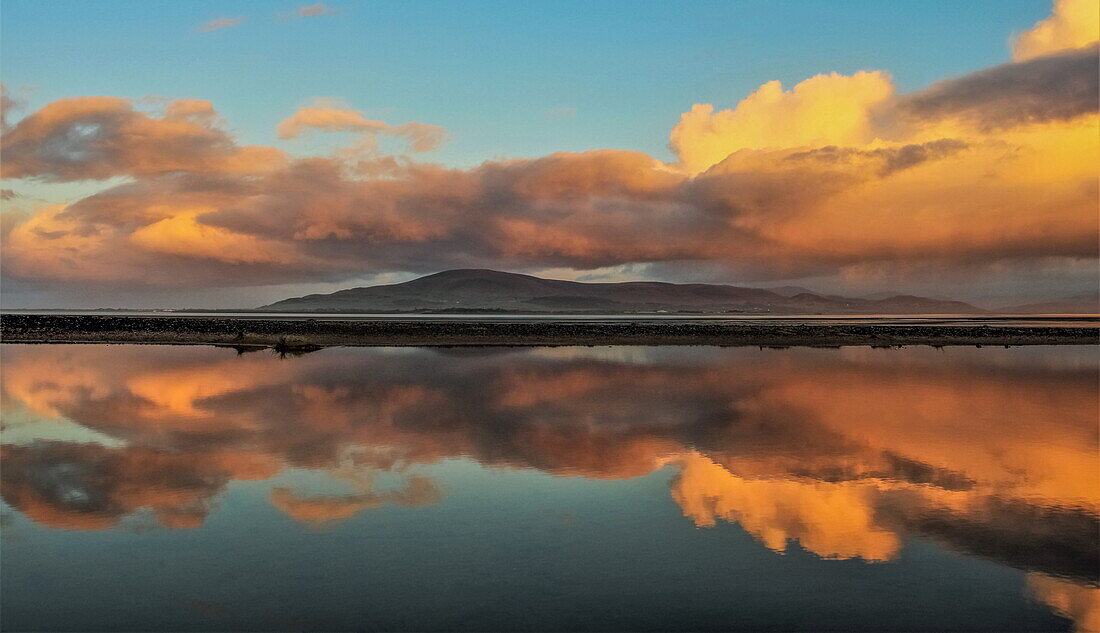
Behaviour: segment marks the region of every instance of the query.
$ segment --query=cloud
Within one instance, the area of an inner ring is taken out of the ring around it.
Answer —
[[[2,137],[4,175],[60,182],[130,176],[128,181],[68,204],[7,221],[2,253],[4,276],[25,283],[170,287],[332,282],[387,272],[429,272],[456,267],[587,270],[626,265],[713,266],[727,276],[761,280],[823,276],[903,279],[913,271],[936,271],[937,278],[974,278],[1006,269],[1075,270],[1098,257],[1100,226],[1096,213],[1098,186],[1097,48],[1089,45],[988,68],[902,95],[884,71],[817,75],[786,90],[777,82],[766,83],[730,110],[697,103],[671,130],[670,143],[678,159],[668,164],[642,153],[610,149],[493,161],[458,170],[381,153],[380,137],[403,138],[412,153],[431,151],[447,139],[444,128],[414,121],[391,126],[332,100],[316,100],[277,124],[277,135],[288,141],[313,131],[354,134],[357,141],[326,156],[294,158],[273,147],[237,145],[207,100],[182,99],[166,104],[160,116],[136,110],[130,100],[105,97],[65,99],[48,104],[9,127]]]
[[[291,116],[280,122],[277,127],[277,133],[280,139],[293,139],[299,136],[304,129],[316,129],[328,132],[350,132],[376,130],[385,130],[390,126],[382,121],[368,120],[358,111],[336,107],[327,107],[323,102],[318,105],[302,107]]]
[[[577,115],[577,108],[569,106],[560,106],[558,107],[549,108],[545,113],[545,118],[552,120],[571,118]]]
[[[4,499],[38,523],[59,529],[74,530],[112,529],[124,517],[145,508],[153,511],[159,523],[170,528],[192,528],[201,526],[212,507],[212,500],[224,487],[232,475],[232,468],[219,468],[217,459],[207,461],[201,474],[196,474],[194,457],[143,447],[118,451],[100,445],[57,442],[41,442],[29,447],[4,444],[0,449],[5,465],[5,478],[0,484]],[[223,459],[221,463],[227,465],[231,460]]]
[[[886,176],[896,171],[915,167],[927,161],[945,158],[967,149],[967,143],[953,139],[941,139],[923,144],[912,144],[896,147],[864,150],[831,146],[789,154],[784,160],[801,162],[812,161],[834,165],[846,164],[850,165],[861,164],[871,165],[880,176]]]
[[[597,479],[637,478],[667,467],[674,473],[668,493],[687,520],[701,527],[734,521],[767,548],[786,552],[793,542],[821,557],[890,560],[906,539],[919,535],[953,549],[1068,581],[1068,585],[1036,583],[1032,589],[1059,610],[1077,615],[1093,612],[1072,587],[1094,583],[1097,563],[1097,496],[1100,491],[1095,415],[1097,359],[1086,352],[1056,359],[1006,354],[991,364],[988,351],[958,348],[947,353],[928,348],[907,350],[904,364],[868,349],[851,349],[840,355],[805,349],[771,353],[737,347],[686,354],[670,348],[625,355],[619,350],[575,348],[457,356],[424,349],[396,355],[382,350],[334,350],[285,362],[260,354],[238,357],[217,348],[182,348],[169,356],[150,347],[32,346],[7,350],[0,371],[0,394],[6,411],[30,410],[48,418],[62,418],[118,441],[114,446],[60,442],[4,445],[0,493],[9,505],[38,523],[62,529],[105,529],[146,508],[173,529],[199,526],[232,481],[269,479],[286,467],[314,469],[351,488],[347,494],[307,495],[275,487],[271,503],[293,519],[315,526],[387,504],[424,505],[440,501],[440,487],[417,473],[418,466],[461,456],[487,466]],[[382,471],[404,483],[385,491],[374,486]]]
[[[386,133],[407,139],[410,145],[410,149],[415,152],[429,152],[439,148],[447,139],[446,131],[443,127],[419,122],[410,122],[390,127]]]
[[[359,132],[364,135],[358,148],[375,148],[375,136],[379,134],[406,138],[412,152],[426,152],[435,150],[447,140],[446,130],[439,126],[417,122],[411,122],[394,126],[381,121],[366,119],[362,112],[349,109],[329,100],[317,100],[314,105],[302,107],[291,116],[280,122],[276,129],[279,138],[288,140],[296,138],[306,130],[314,129],[326,132]]]
[[[338,12],[337,10],[330,7],[323,3],[316,3],[316,4],[305,6],[298,9],[298,14],[302,17],[311,17],[334,14]]]
[[[994,130],[1027,124],[1071,119],[1100,111],[1100,46],[1093,44],[1083,48],[1003,65],[979,71],[960,78],[938,82],[924,90],[901,97],[895,107],[901,116],[940,121],[951,118],[961,119],[985,130]]]
[[[53,182],[92,179],[103,179],[126,175],[141,178],[176,172],[237,174],[256,173],[276,168],[286,161],[282,151],[269,147],[236,145],[229,134],[217,127],[212,106],[208,101],[187,99],[170,103],[163,117],[154,117],[134,109],[131,100],[111,97],[85,97],[56,100],[27,116],[4,132],[0,145],[3,153],[1,166],[6,178],[37,178]]]
[[[868,561],[885,561],[894,558],[900,545],[900,538],[889,529],[876,525],[874,500],[865,487],[846,483],[766,479],[750,480],[742,479],[704,457],[694,455],[683,458],[680,472],[672,484],[672,495],[686,515],[701,527],[713,526],[718,518],[738,524],[774,552],[785,552],[792,541],[823,558],[838,559],[861,558]]]
[[[293,11],[279,14],[279,19],[297,19],[338,14],[338,10],[323,3],[317,3],[315,4],[303,6]]]
[[[207,32],[234,27],[241,23],[245,19],[242,17],[231,18],[223,17],[222,18],[218,18],[205,23],[195,29],[199,32]]]
[[[197,220],[202,214],[214,211],[214,209],[194,209],[175,212],[170,216],[142,227],[130,234],[130,240],[140,248],[156,253],[179,255],[189,257],[200,257],[230,263],[286,263],[288,258],[279,244],[248,235],[239,234],[219,227],[202,224]]]
[[[23,103],[15,98],[11,96],[10,92],[4,83],[0,83],[0,132],[7,132],[9,128],[8,117],[12,111],[22,107]]]
[[[1082,47],[1100,40],[1100,13],[1095,0],[1055,0],[1054,7],[1051,15],[1017,37],[1013,44],[1013,59],[1017,61],[1025,60],[1055,52]]]
[[[834,73],[819,75],[802,81],[789,91],[784,91],[779,81],[772,81],[763,85],[732,109],[716,112],[711,104],[695,104],[672,130],[670,144],[687,173],[699,173],[737,150],[817,145],[861,145],[874,139],[871,107],[890,98],[895,90],[888,74],[876,71],[845,76]]]
[[[1087,633],[1100,630],[1100,587],[1076,584],[1069,581],[1037,573],[1030,573],[1027,577],[1028,588],[1035,598],[1051,607],[1056,613],[1072,620],[1076,626],[1076,631]]]
[[[934,259],[950,262],[1020,256],[1095,255],[1095,220],[1086,162],[1072,165],[1077,177],[1048,183],[1015,181],[1015,173],[1033,180],[1046,154],[1017,156],[1014,148],[950,139],[866,149],[827,147],[814,150],[742,150],[697,177],[687,177],[644,154],[611,150],[488,163],[468,171],[416,164],[393,164],[387,177],[359,179],[347,175],[357,167],[338,159],[305,159],[263,175],[168,174],[108,190],[15,227],[4,250],[6,274],[17,276],[139,281],[146,283],[213,283],[231,273],[215,264],[232,254],[181,238],[185,235],[219,235],[219,243],[264,243],[264,257],[249,257],[252,273],[233,267],[233,279],[245,283],[338,278],[367,271],[430,270],[458,266],[591,268],[637,261],[723,261],[764,275],[804,274],[872,260],[901,262]],[[186,277],[157,260],[144,238],[152,225],[179,237],[171,253],[197,264]],[[65,264],[50,263],[62,241],[69,241]],[[1033,240],[1035,227],[1045,227],[1046,240]],[[991,169],[1001,176],[982,178]]]
[[[376,508],[389,504],[405,506],[420,506],[437,504],[442,498],[438,487],[433,480],[420,476],[413,476],[408,479],[407,487],[401,490],[379,493],[372,491],[369,486],[355,494],[340,496],[323,496],[303,497],[286,488],[281,487],[273,489],[270,495],[272,505],[297,521],[318,525],[349,518],[362,511]]]

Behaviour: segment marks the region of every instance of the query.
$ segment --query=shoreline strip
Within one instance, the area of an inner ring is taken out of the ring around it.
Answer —
[[[0,314],[0,343],[91,343],[202,344],[247,347],[267,347],[304,350],[332,346],[457,346],[652,345],[791,346],[1006,345],[1100,345],[1100,328],[1035,326],[851,324],[750,324],[718,321],[658,322],[607,321],[603,322],[534,321],[528,322],[347,320],[258,318],[94,316],[78,315]]]

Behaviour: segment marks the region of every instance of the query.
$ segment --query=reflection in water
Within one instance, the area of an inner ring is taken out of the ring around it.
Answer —
[[[421,467],[452,458],[468,458],[488,468],[607,480],[635,478],[672,468],[671,498],[696,527],[735,523],[770,550],[786,553],[793,544],[822,558],[896,562],[908,539],[919,539],[1026,572],[1029,593],[1084,631],[1100,629],[1097,581],[1100,552],[1097,361],[1094,348],[799,350],[631,348],[436,351],[401,349],[332,349],[288,360],[207,348],[5,345],[2,371],[5,424],[0,491],[6,504],[42,527],[106,531],[147,512],[166,528],[197,528],[212,516],[231,481],[268,480],[292,468],[324,473],[340,488],[322,493],[275,484],[267,492],[270,505],[296,520],[321,530],[375,507],[437,505],[455,484],[423,475]],[[38,431],[69,420],[86,433],[69,441]]]
[[[1089,632],[1100,631],[1100,590],[1093,586],[1084,586],[1065,580],[1053,578],[1040,574],[1034,573],[1028,575],[1028,584],[1038,599],[1049,605],[1058,613],[1074,621],[1078,631]]]

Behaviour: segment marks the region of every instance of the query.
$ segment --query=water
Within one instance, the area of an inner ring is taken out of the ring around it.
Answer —
[[[1100,463],[1097,425],[1099,360],[1096,347],[801,349],[630,347],[489,349],[335,348],[293,358],[204,347],[3,344],[1,627],[5,630],[412,630],[1085,631],[1100,627]]]
[[[1100,328],[1100,315],[1094,314],[944,314],[940,315],[920,314],[912,315],[852,314],[848,315],[698,314],[670,313],[636,314],[549,314],[477,313],[434,314],[430,313],[364,313],[188,311],[156,310],[40,310],[4,310],[1,314],[25,314],[99,316],[116,316],[304,320],[428,322],[467,321],[509,322],[552,321],[579,322],[672,322],[717,321],[757,326],[810,324],[823,325],[909,325],[932,326],[1010,326],[1079,327]]]

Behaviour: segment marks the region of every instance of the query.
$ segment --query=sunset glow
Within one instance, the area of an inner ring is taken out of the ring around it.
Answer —
[[[481,156],[468,168],[432,158],[449,142],[461,142],[464,131],[387,112],[383,120],[338,97],[304,94],[263,134],[278,144],[246,144],[234,130],[242,122],[200,93],[175,98],[71,95],[29,107],[27,86],[6,86],[3,135],[4,206],[3,269],[9,301],[26,302],[48,287],[55,302],[70,303],[91,291],[176,301],[193,291],[235,287],[246,296],[279,297],[280,286],[365,280],[380,274],[408,275],[455,267],[567,271],[582,275],[689,278],[690,266],[701,266],[709,281],[754,282],[813,279],[831,288],[923,288],[937,278],[944,294],[972,295],[984,279],[1012,297],[1032,298],[1038,279],[1065,295],[1094,292],[1100,230],[1096,173],[1100,167],[1100,117],[1097,113],[1097,12],[1094,0],[1057,0],[1049,16],[1014,35],[999,65],[947,77],[915,90],[899,87],[889,68],[848,72],[820,68],[790,84],[774,79],[726,103],[695,102],[670,128],[643,131],[654,140],[666,139],[674,155],[666,159],[633,150],[599,148],[521,157]],[[246,25],[227,19],[210,23],[188,37],[230,37]],[[353,18],[335,10],[306,15],[319,28]],[[63,182],[81,193],[50,200]]]

